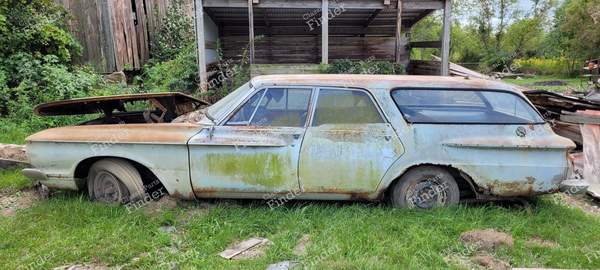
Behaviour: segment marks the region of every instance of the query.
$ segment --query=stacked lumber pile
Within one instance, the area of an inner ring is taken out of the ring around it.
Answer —
[[[429,61],[425,60],[411,60],[408,68],[411,74],[420,75],[440,75],[441,71],[441,58],[433,55],[433,60]],[[450,75],[454,76],[469,77],[473,78],[490,79],[491,77],[464,67],[454,63],[450,62],[449,69]]]
[[[583,178],[585,179],[591,184],[588,191],[591,195],[597,198],[600,198],[600,111],[592,110],[586,110],[582,111],[578,111],[573,113],[567,112],[560,117],[562,121],[580,125],[580,129],[583,142]]]
[[[600,199],[600,103],[584,97],[579,97],[569,96],[547,91],[537,90],[532,91],[524,91],[525,94],[542,114],[546,120],[550,122],[554,131],[559,135],[573,140],[577,145],[576,153],[572,153],[571,156],[576,166],[581,167],[579,171],[582,177],[588,181],[591,185],[588,190],[590,195]]]

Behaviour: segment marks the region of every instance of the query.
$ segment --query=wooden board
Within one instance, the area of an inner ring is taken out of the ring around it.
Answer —
[[[600,198],[600,125],[588,124],[581,125],[581,131],[583,139],[584,165],[584,178],[591,184],[589,189],[590,193],[596,197]],[[600,117],[600,111],[594,111],[588,110],[586,111],[579,111],[578,114],[593,117]]]
[[[272,63],[320,63],[321,40],[319,36],[260,36],[255,41],[255,63],[261,64]],[[385,60],[394,61],[395,37],[349,37],[331,36],[329,39],[329,59],[367,59],[371,57],[378,60]],[[248,45],[248,36],[226,36],[221,38],[224,57],[238,60],[241,58],[243,51]],[[403,59],[408,59],[408,53],[404,52]]]

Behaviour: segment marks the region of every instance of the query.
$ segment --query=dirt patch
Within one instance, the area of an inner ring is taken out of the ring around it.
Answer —
[[[19,161],[24,162],[28,162],[28,158],[26,152],[25,146],[21,145],[7,144],[0,144],[0,159],[6,159]]]
[[[467,257],[462,255],[456,254],[451,254],[449,255],[444,257],[444,260],[447,264],[457,266],[461,269],[469,269],[473,270],[480,269],[485,269],[485,268],[479,265],[474,263]]]
[[[511,269],[510,264],[501,260],[500,260],[488,255],[478,255],[471,258],[472,262],[484,267],[487,269],[500,270],[504,270]]]
[[[503,232],[499,232],[493,229],[487,229],[485,230],[474,230],[462,233],[460,237],[461,241],[466,245],[482,251],[491,251],[501,246],[513,247],[514,242],[512,236]]]
[[[157,201],[151,201],[145,204],[143,204],[143,210],[145,214],[154,216],[159,214],[166,210],[169,210],[174,209],[178,206],[178,202],[179,200],[170,196],[165,196],[163,197]]]
[[[302,256],[306,254],[306,249],[307,247],[310,243],[310,235],[308,234],[304,234],[300,240],[298,242],[294,249],[293,254],[297,256]]]
[[[582,210],[587,213],[594,215],[600,215],[600,205],[597,200],[594,199],[586,194],[574,195],[568,195],[563,193],[559,193],[559,199],[564,203],[572,207],[578,208]]]
[[[530,247],[536,247],[551,248],[555,248],[559,246],[558,244],[552,241],[546,240],[536,236],[530,239],[526,242],[526,245]]]
[[[0,194],[0,216],[8,217],[16,215],[16,211],[29,208],[33,205],[33,203],[41,199],[39,193],[34,189],[27,189],[11,194]]]
[[[564,86],[569,85],[565,82],[560,80],[552,80],[548,81],[541,81],[532,83],[533,86]]]

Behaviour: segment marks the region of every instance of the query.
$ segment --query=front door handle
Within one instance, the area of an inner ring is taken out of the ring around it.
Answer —
[[[296,140],[300,138],[300,134],[294,134],[292,135],[295,140]]]

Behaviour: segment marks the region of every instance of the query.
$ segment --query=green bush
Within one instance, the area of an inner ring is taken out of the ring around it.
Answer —
[[[87,118],[83,116],[79,117],[38,117],[33,114],[33,109],[36,105],[50,101],[95,95],[118,93],[124,91],[121,86],[107,86],[100,76],[87,67],[72,66],[72,57],[81,53],[81,47],[66,29],[67,14],[63,8],[51,0],[13,0],[0,2],[0,142],[13,142],[22,143],[23,139],[27,134],[46,128],[76,123]]]
[[[143,89],[150,92],[164,92],[177,91],[192,94],[198,89],[198,70],[195,46],[191,45],[182,50],[171,60],[145,65],[142,77],[143,85]]]
[[[169,6],[166,14],[158,28],[150,45],[150,52],[154,62],[158,61],[159,62],[171,60],[177,57],[180,52],[194,43],[194,28],[192,19],[189,17],[184,15],[182,0],[172,0]]]
[[[196,49],[194,45],[190,45],[180,51],[172,60],[145,65],[141,80],[143,83],[143,90],[150,92],[171,92],[173,91],[182,92],[194,95],[199,95],[199,79],[197,61]],[[201,97],[213,103],[245,83],[250,79],[249,73],[249,68],[247,64],[247,54],[245,50],[241,61],[235,61],[227,59],[223,59],[221,49],[218,48],[218,59],[214,76],[208,81],[207,92]]]
[[[515,60],[513,66],[519,71],[525,73],[531,73],[539,75],[555,75],[566,76],[573,75],[577,72],[573,67],[573,63],[565,58],[546,59],[542,58],[530,58],[528,59],[519,59]]]
[[[398,74],[405,74],[405,69],[404,65],[398,64],[388,61],[380,61],[371,59],[361,60],[340,59],[332,61],[330,65],[321,65],[319,70],[323,73],[338,74],[385,74],[389,75]]]

